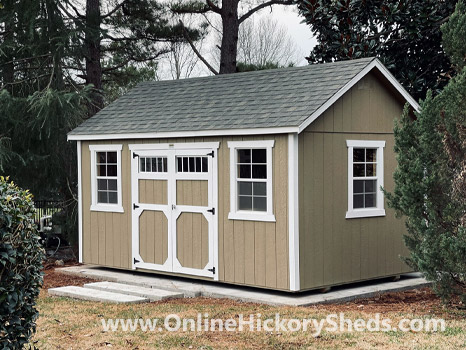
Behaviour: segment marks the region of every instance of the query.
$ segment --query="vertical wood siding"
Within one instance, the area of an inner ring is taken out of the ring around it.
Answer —
[[[166,139],[130,140],[119,140],[100,142],[82,142],[83,246],[83,262],[126,269],[131,269],[131,184],[130,153],[127,144],[145,143],[220,142],[218,153],[218,205],[219,225],[218,229],[219,255],[219,265],[217,269],[220,281],[238,284],[244,284],[284,290],[289,289],[288,242],[288,142],[287,135],[271,135],[267,136],[249,136]],[[230,204],[230,171],[228,141],[258,140],[271,139],[275,140],[273,151],[273,194],[275,223],[232,220],[228,219]],[[89,144],[123,144],[122,157],[122,184],[124,213],[91,212],[90,159]],[[153,197],[154,201],[164,199],[163,198]]]
[[[374,218],[346,219],[348,188],[348,165],[346,140],[386,140],[384,152],[384,174],[385,188],[391,192],[394,186],[393,175],[396,166],[393,129],[395,119],[401,116],[403,106],[374,75],[369,74],[341,98],[299,136],[300,238],[300,270],[301,290],[344,283],[403,273],[410,270],[398,256],[409,254],[402,241],[405,230],[404,222],[396,218],[393,211],[385,204],[386,216]]]

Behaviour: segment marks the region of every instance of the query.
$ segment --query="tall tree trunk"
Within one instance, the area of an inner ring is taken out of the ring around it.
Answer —
[[[100,4],[100,0],[86,0],[86,33],[85,37],[86,45],[86,84],[92,84],[97,91],[93,95],[92,101],[89,107],[89,117],[93,115],[103,108],[103,97],[101,92],[102,88],[102,78],[101,55],[101,27]]]
[[[239,27],[238,10],[238,4],[239,0],[222,0],[222,10],[221,14],[222,18],[222,25],[223,31],[221,47],[220,68],[219,74],[227,74],[236,72],[236,63]]]

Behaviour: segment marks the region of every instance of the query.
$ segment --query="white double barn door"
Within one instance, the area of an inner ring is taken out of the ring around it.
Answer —
[[[184,144],[130,145],[131,155],[132,228],[132,241],[133,269],[138,268],[208,277],[218,280],[217,265],[217,206],[217,143]]]

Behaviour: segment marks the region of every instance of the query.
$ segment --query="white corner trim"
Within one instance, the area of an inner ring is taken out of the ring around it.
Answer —
[[[188,150],[191,149],[218,149],[221,142],[199,142],[197,143],[170,143],[148,144],[129,144],[128,146],[131,151],[156,150],[180,149]]]
[[[289,274],[290,280],[289,282],[291,291],[300,291],[300,277],[299,254],[299,194],[298,161],[298,134],[288,134],[288,191],[289,203],[288,207],[289,233]]]
[[[82,158],[81,141],[77,141],[77,159],[78,165],[77,169],[78,173],[78,245],[79,253],[78,251],[79,259],[79,263],[83,263],[83,225],[82,221],[83,217],[82,198]]]
[[[122,144],[101,144],[97,145],[89,145],[91,156],[91,203],[90,210],[95,211],[108,212],[123,213],[124,211],[122,203],[122,173],[121,168],[122,164],[121,154],[122,148]],[[118,204],[99,204],[97,201],[97,185],[96,162],[96,152],[110,152],[115,150],[117,153],[117,198]]]
[[[384,194],[381,189],[384,185],[384,148],[386,144],[386,141],[362,140],[347,140],[346,142],[348,149],[348,195],[348,209],[345,216],[346,219],[384,216],[386,215],[384,207]],[[362,208],[354,209],[353,206],[353,148],[377,148],[377,159],[376,176],[367,179],[377,179],[377,202],[375,208]]]
[[[254,221],[275,222],[275,217],[273,211],[273,160],[272,149],[275,143],[275,140],[259,140],[257,141],[231,141],[227,142],[227,145],[230,150],[230,211],[228,217],[231,220],[243,220]],[[237,209],[237,174],[236,170],[237,158],[237,154],[236,150],[241,149],[256,149],[259,148],[263,148],[267,149],[267,177],[266,181],[267,205],[267,212],[250,211],[242,211]]]
[[[343,87],[329,99],[318,109],[302,123],[299,127],[299,134],[305,129],[322,114],[331,106],[341,97],[374,68],[378,69],[384,76],[395,88],[416,111],[420,112],[420,105],[416,101],[403,87],[394,77],[388,70],[378,59],[375,59],[370,63],[352,79]]]
[[[75,140],[110,140],[133,139],[142,139],[175,138],[202,137],[215,136],[253,135],[280,134],[294,132],[298,132],[298,127],[272,127],[268,128],[229,129],[213,130],[189,131],[152,132],[150,133],[133,133],[111,134],[80,135],[71,134],[67,135],[68,141]]]

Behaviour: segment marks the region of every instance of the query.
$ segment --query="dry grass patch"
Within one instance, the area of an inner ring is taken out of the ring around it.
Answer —
[[[150,349],[154,348],[175,349],[235,349],[239,348],[256,349],[340,349],[344,348],[361,349],[457,349],[466,347],[466,312],[456,309],[445,309],[429,288],[424,290],[389,294],[366,300],[338,305],[330,305],[307,307],[276,307],[225,300],[203,298],[187,299],[177,299],[166,302],[132,305],[120,305],[81,301],[63,298],[49,297],[43,290],[38,303],[40,314],[37,330],[34,340],[40,349]],[[101,319],[118,318],[153,318],[163,319],[167,315],[175,313],[182,318],[196,318],[199,313],[208,313],[210,318],[218,318],[224,320],[231,318],[238,319],[238,315],[262,314],[262,320],[279,313],[281,318],[311,318],[324,319],[328,314],[344,312],[346,318],[353,320],[360,318],[369,319],[380,313],[382,318],[391,318],[394,323],[404,318],[415,318],[440,317],[446,319],[447,332],[430,333],[374,332],[340,332],[334,333],[324,332],[315,338],[308,332],[221,332],[167,332],[144,332],[139,329],[135,332],[104,332],[101,326]],[[60,277],[53,271],[49,271],[46,276],[46,285],[58,286]],[[89,281],[74,281],[78,285]],[[68,279],[65,284],[72,284]]]

